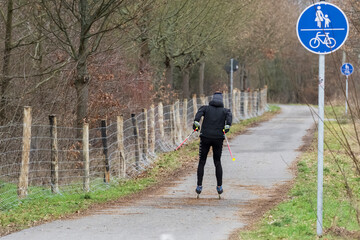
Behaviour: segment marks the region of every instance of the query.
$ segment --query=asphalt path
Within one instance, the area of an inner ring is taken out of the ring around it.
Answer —
[[[232,161],[225,142],[222,157],[224,176],[223,182],[224,192],[220,201],[216,191],[215,171],[211,155],[207,160],[203,185],[204,187],[200,199],[196,199],[196,172],[194,167],[191,173],[174,181],[151,194],[124,205],[120,204],[97,212],[91,215],[77,219],[55,221],[5,236],[1,240],[54,240],[75,239],[80,240],[105,239],[109,240],[116,239],[142,240],[146,239],[167,240],[187,240],[191,239],[218,240],[228,239],[230,235],[248,224],[251,215],[247,209],[255,203],[265,192],[287,183],[294,177],[289,168],[300,154],[298,150],[303,144],[303,138],[314,124],[309,108],[305,106],[281,106],[282,112],[271,120],[261,124],[232,139],[229,143],[236,161]],[[253,189],[263,189],[261,194]]]

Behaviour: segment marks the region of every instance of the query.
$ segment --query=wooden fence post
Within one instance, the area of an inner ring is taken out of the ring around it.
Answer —
[[[59,193],[59,185],[58,181],[59,177],[58,172],[58,148],[57,129],[57,120],[55,116],[54,115],[50,115],[49,117],[50,127],[51,147],[51,189],[52,193]]]
[[[262,94],[263,100],[262,99],[263,104],[263,110],[264,112],[267,104],[267,98],[268,88],[266,84],[263,91],[265,92]]]
[[[139,170],[140,158],[140,151],[139,136],[139,132],[136,117],[135,119],[135,114],[131,114],[131,116],[133,127],[134,140],[135,148],[135,162],[136,170]]]
[[[259,91],[258,96],[259,100],[257,101],[259,101],[258,106],[260,112],[262,113],[263,111],[263,107],[262,109],[263,102],[261,101],[263,101],[262,97],[263,89],[260,88]]]
[[[104,175],[104,181],[105,183],[109,183],[110,181],[110,167],[108,155],[107,138],[106,128],[107,128],[106,124],[106,120],[101,120],[101,135],[103,147],[104,161],[105,168]]]
[[[118,146],[119,170],[119,178],[125,178],[126,176],[126,164],[124,152],[124,148],[123,127],[123,116],[121,115],[122,116],[117,116],[117,140]]]
[[[253,106],[254,116],[257,116],[258,115],[257,108],[257,95],[258,91],[255,89],[253,92]]]
[[[149,134],[148,127],[148,118],[147,109],[145,108],[142,110],[143,114],[143,124],[144,130],[143,151],[143,155],[146,160],[147,158],[149,147],[149,139],[148,132]]]
[[[224,90],[223,96],[224,106],[225,108],[229,108],[229,102],[228,93],[225,91]]]
[[[184,99],[183,106],[183,117],[182,115],[183,126],[182,131],[183,129],[183,133],[186,133],[188,125],[187,126],[188,122],[187,116],[188,100],[186,99]]]
[[[260,96],[261,98],[261,89],[258,89],[257,92],[257,96],[256,107],[257,115],[260,115],[259,111],[260,113],[260,107],[261,101]]]
[[[249,117],[253,117],[253,92],[251,89],[249,93],[248,91],[249,103],[248,107],[249,113]]]
[[[233,111],[233,115],[235,119],[238,118],[237,107],[237,103],[236,105],[237,101],[237,93],[236,89],[233,89],[232,104]]]
[[[161,101],[158,105],[158,115],[159,129],[161,140],[165,139],[164,138],[164,120],[163,109],[163,105]]]
[[[243,90],[241,90],[240,93],[240,114],[242,118],[245,118],[245,114],[244,103],[245,94]]]
[[[231,104],[232,102],[231,107],[232,107],[231,111],[236,119],[237,116],[236,109],[236,99],[235,101],[236,97],[236,91],[237,90],[233,89],[231,97]]]
[[[195,93],[192,98],[193,100],[193,112],[194,118],[198,110],[197,105],[197,98]]]
[[[233,89],[232,100],[232,108],[233,116],[236,120],[237,116],[237,112],[236,99],[237,95],[236,97],[236,89]]]
[[[241,93],[239,89],[237,89],[236,93],[237,91],[236,105],[238,118],[241,119]]]
[[[84,172],[84,179],[83,188],[86,193],[88,193],[90,190],[90,171],[89,152],[89,124],[84,122],[83,129],[83,138],[82,142],[83,148],[83,154]]]
[[[31,111],[31,107],[27,106],[25,108],[24,106],[23,127],[23,132],[22,153],[22,160],[19,179],[18,188],[17,193],[18,191],[18,197],[21,199],[25,198],[27,195],[29,176],[29,167],[30,155],[31,133],[31,126],[32,120]]]
[[[176,117],[174,104],[170,105],[170,131],[171,139],[172,143],[176,144]]]
[[[150,134],[149,132],[150,138],[150,151],[151,153],[155,153],[155,141],[156,143],[155,134],[155,112],[154,105],[151,105],[150,110],[150,114],[149,118],[150,124]]]
[[[265,104],[264,99],[265,101],[264,96],[264,94],[266,90],[265,86],[262,90],[261,88],[260,97],[260,108],[263,113],[265,109],[264,108]]]
[[[181,127],[180,112],[180,103],[178,99],[175,104],[175,108],[176,124],[176,128],[175,128],[176,130],[177,142],[181,142],[182,140],[182,132],[183,128]]]
[[[206,97],[202,95],[203,96],[200,96],[201,105],[206,105]]]
[[[249,92],[244,92],[244,98],[243,102],[244,101],[243,105],[244,107],[243,106],[244,110],[244,117],[247,118],[249,117],[249,111],[248,113],[249,109],[248,111],[249,101]]]

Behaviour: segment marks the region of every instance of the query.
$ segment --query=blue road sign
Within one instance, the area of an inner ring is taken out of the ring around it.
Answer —
[[[343,11],[333,4],[325,2],[320,2],[307,7],[300,16],[297,23],[297,34],[300,41],[305,48],[311,52],[317,54],[328,54],[337,50],[344,44],[348,36],[349,26],[347,18]]]
[[[346,63],[342,65],[341,70],[342,74],[348,76],[352,74],[354,69],[352,65],[350,63]]]

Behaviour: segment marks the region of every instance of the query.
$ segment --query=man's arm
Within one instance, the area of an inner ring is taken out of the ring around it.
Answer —
[[[231,109],[225,109],[227,110],[226,113],[226,121],[225,119],[226,125],[230,125],[231,127],[232,121],[232,114],[230,110]]]
[[[195,116],[194,121],[195,121],[199,122],[201,118],[201,117],[205,115],[206,108],[205,104],[204,106],[201,106]]]

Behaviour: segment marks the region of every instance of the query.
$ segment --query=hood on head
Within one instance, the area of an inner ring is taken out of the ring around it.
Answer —
[[[212,99],[209,103],[210,106],[220,107],[224,107],[223,101],[223,97],[222,93],[218,92],[215,92],[213,95]]]

